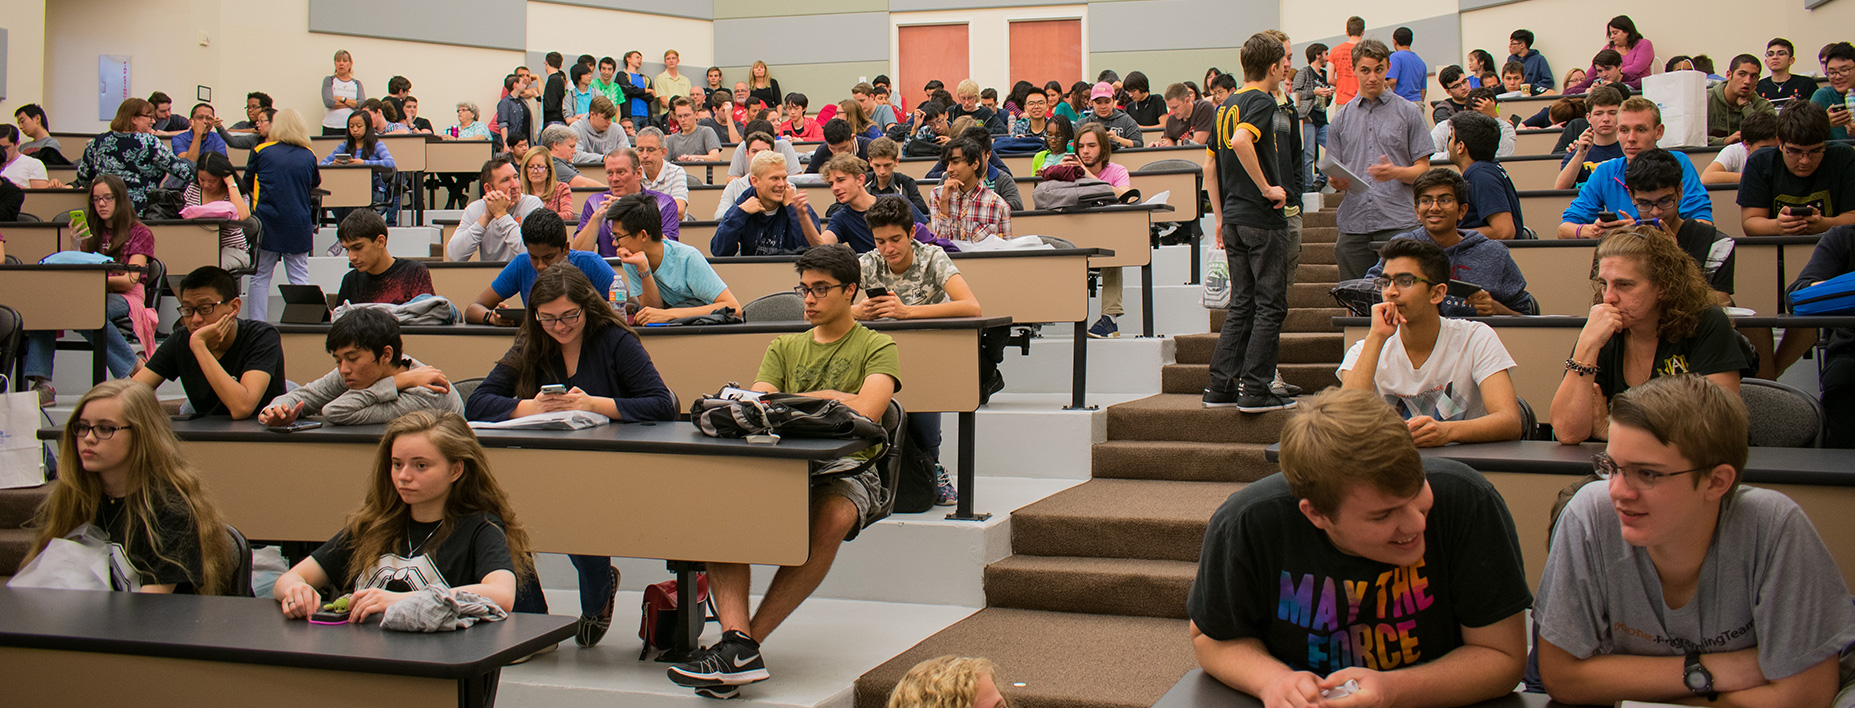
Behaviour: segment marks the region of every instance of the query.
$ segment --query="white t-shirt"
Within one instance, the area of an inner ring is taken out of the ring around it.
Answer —
[[[1405,419],[1426,415],[1440,422],[1468,420],[1488,415],[1479,386],[1488,376],[1517,366],[1492,328],[1483,323],[1442,317],[1435,347],[1421,370],[1413,369],[1401,340],[1404,330],[1385,342],[1376,368],[1374,381],[1378,392]],[[1337,372],[1342,379],[1355,365],[1364,345],[1363,338],[1349,349]]]
[[[1742,173],[1748,156],[1745,143],[1741,141],[1724,147],[1717,155],[1714,162],[1721,164],[1727,172]]]
[[[0,178],[5,178],[21,188],[28,188],[33,187],[29,180],[49,180],[48,173],[43,163],[34,157],[21,154],[13,161],[0,170]]]
[[[361,85],[355,80],[342,81],[338,79],[330,79],[330,90],[333,97],[337,99],[357,99]],[[345,130],[348,118],[354,109],[346,107],[331,108],[326,112],[322,126],[326,128],[332,128]]]

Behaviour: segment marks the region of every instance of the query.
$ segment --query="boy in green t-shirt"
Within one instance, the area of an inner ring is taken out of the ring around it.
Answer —
[[[711,698],[732,698],[738,687],[769,678],[758,644],[796,609],[827,575],[841,543],[888,514],[891,503],[878,471],[872,468],[854,476],[814,479],[811,491],[811,550],[806,564],[779,568],[756,614],[749,616],[750,567],[745,564],[707,563],[708,573],[724,635],[721,641],[698,653],[691,661],[668,668],[669,679]],[[777,337],[768,348],[752,389],[764,393],[788,392],[840,401],[873,420],[882,420],[894,393],[900,389],[898,349],[892,338],[859,325],[852,316],[852,304],[860,287],[861,269],[856,255],[845,245],[830,245],[811,248],[795,263],[810,331]],[[827,467],[861,462],[847,458],[823,463]]]

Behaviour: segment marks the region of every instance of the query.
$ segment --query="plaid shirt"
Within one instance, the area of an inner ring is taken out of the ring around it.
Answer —
[[[1011,237],[1009,205],[991,189],[981,186],[964,193],[956,192],[952,194],[944,212],[941,208],[943,193],[946,188],[944,184],[933,188],[930,201],[934,209],[931,228],[934,235],[954,241],[978,241],[991,236],[1006,238]]]

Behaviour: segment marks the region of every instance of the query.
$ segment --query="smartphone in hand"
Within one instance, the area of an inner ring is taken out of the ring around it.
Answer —
[[[540,387],[540,395],[564,395],[567,391],[566,386],[559,384],[548,384]]]

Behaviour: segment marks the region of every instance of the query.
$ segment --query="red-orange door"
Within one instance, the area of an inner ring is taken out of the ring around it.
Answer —
[[[1047,82],[1053,80],[1060,81],[1066,89],[1071,84],[1082,79],[1082,60],[1080,48],[1080,19],[1075,19],[1013,21],[1009,23],[1010,64],[1009,71],[1012,84],[1020,80],[1029,81],[1040,88]]]
[[[909,26],[898,27],[898,44],[900,65],[894,90],[907,99],[907,106],[911,109],[924,101],[923,87],[930,80],[938,79],[943,82],[950,94],[959,82],[970,77],[968,24],[953,24]]]

